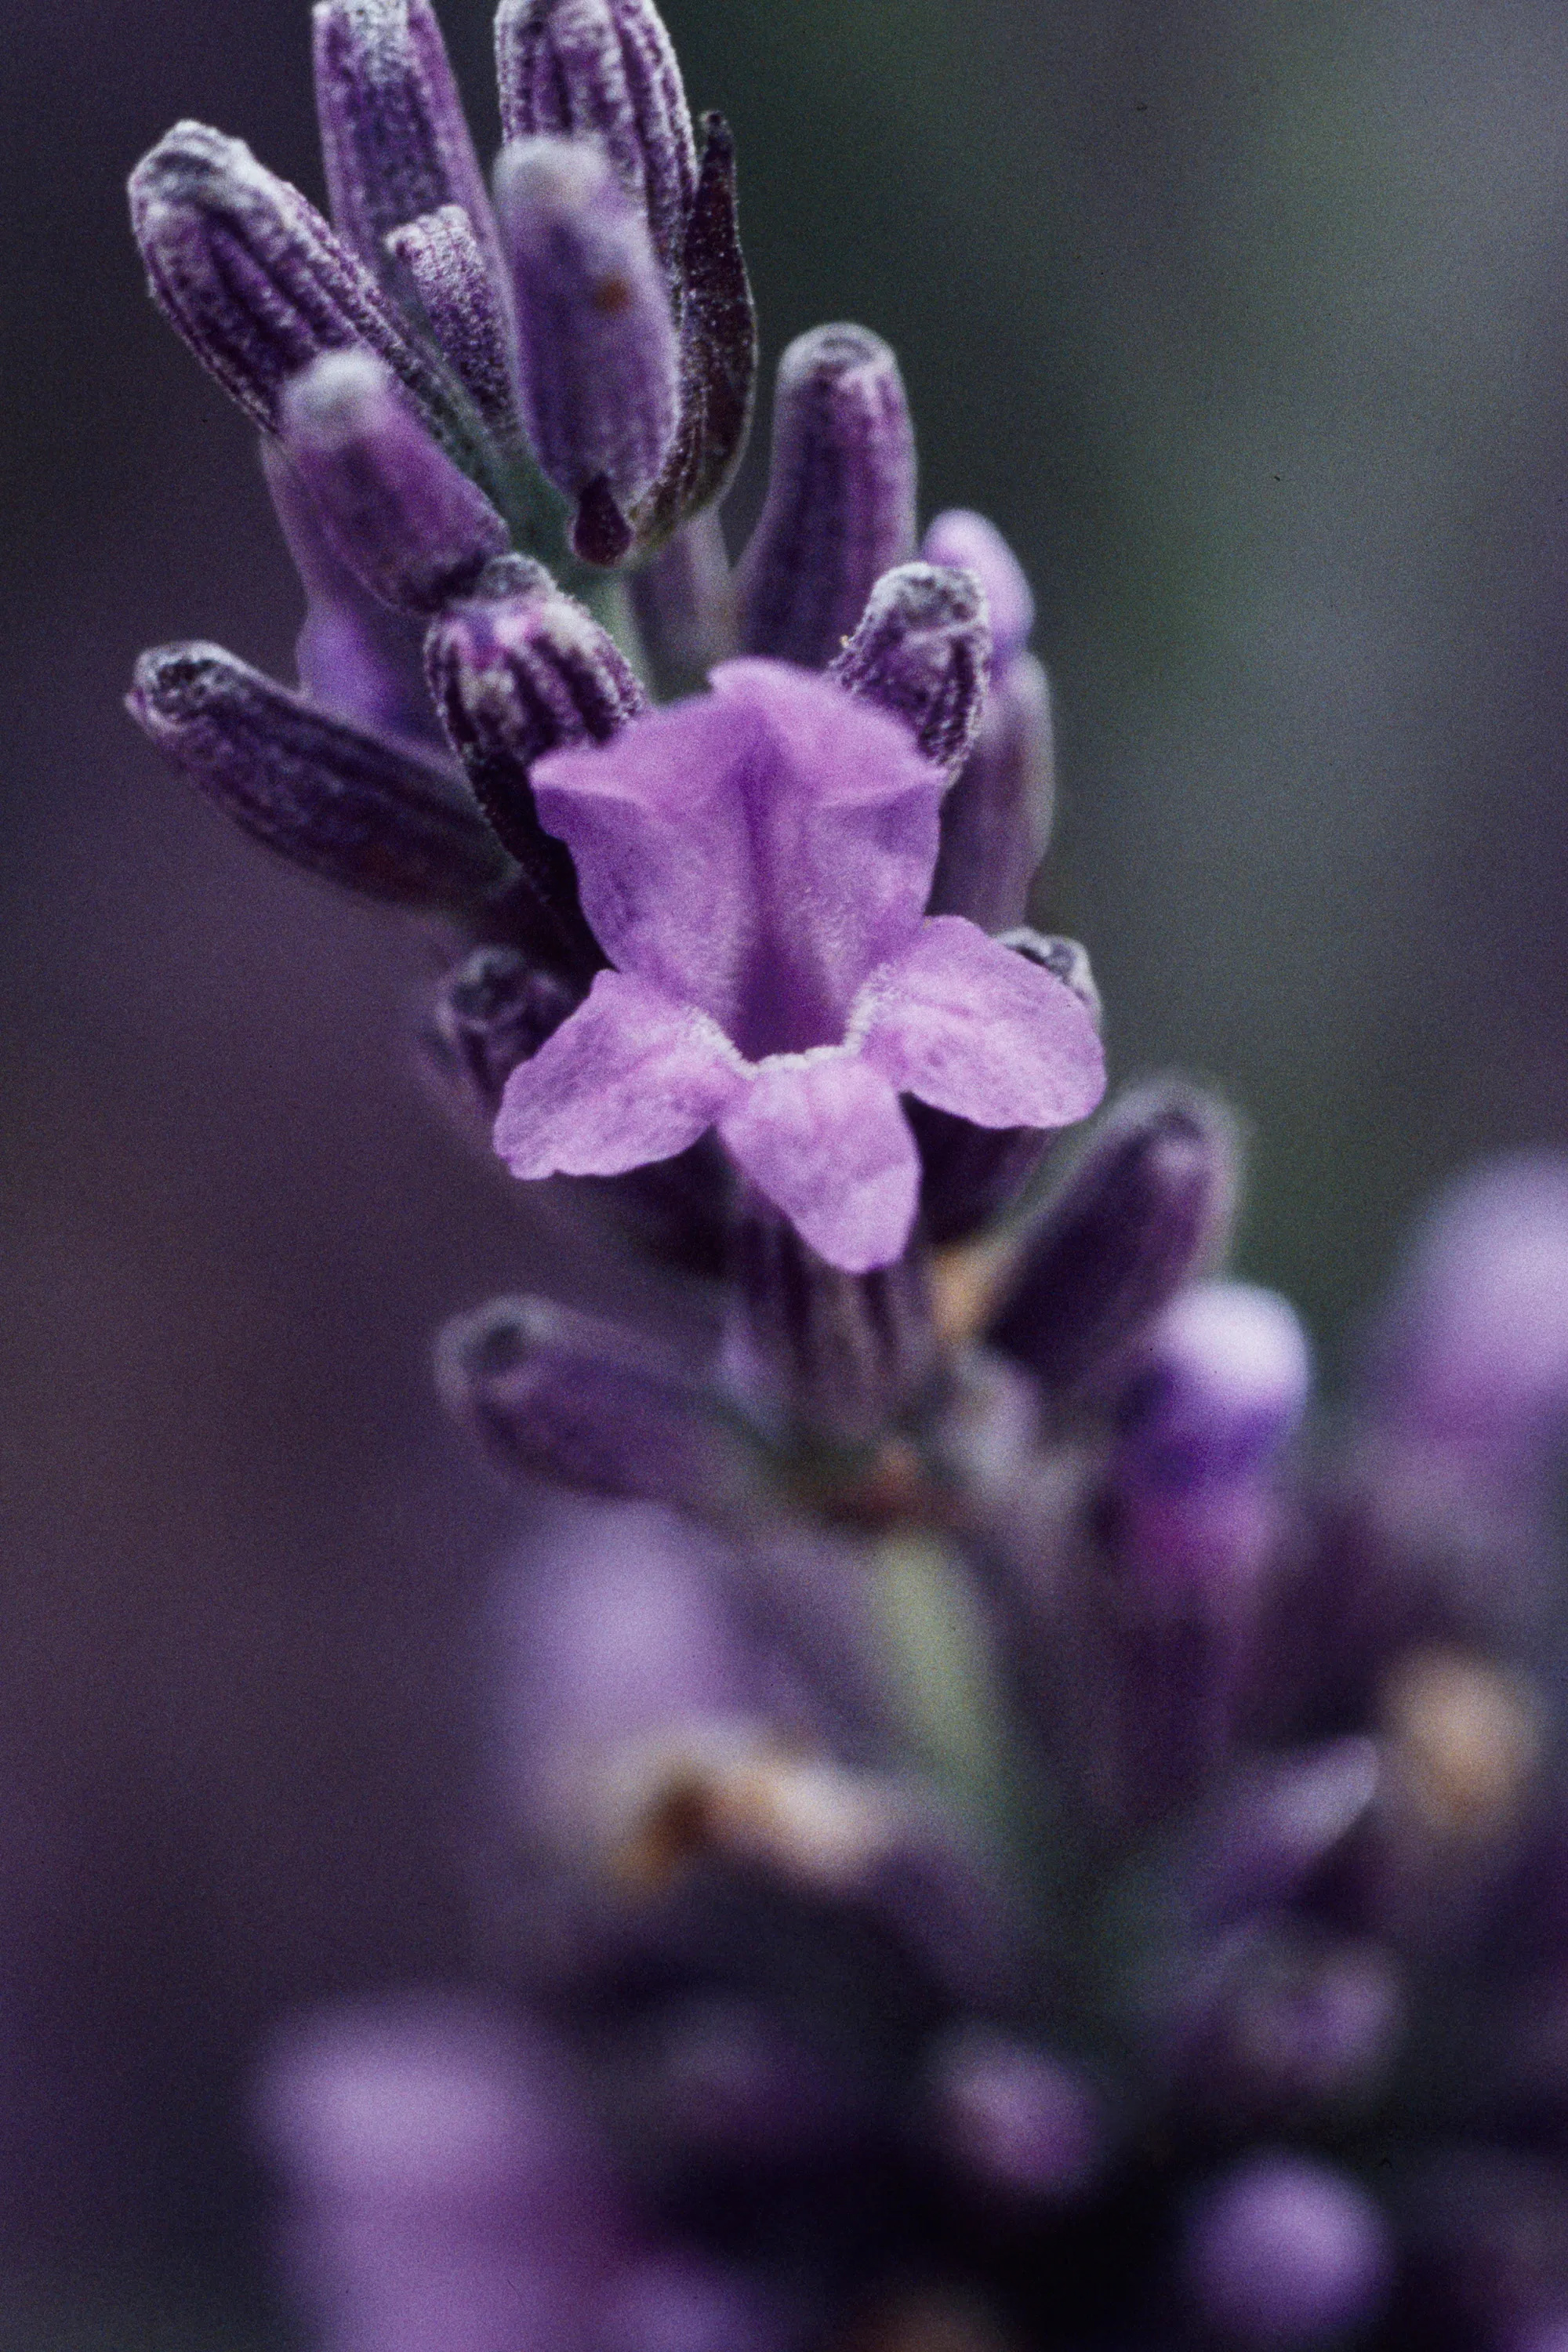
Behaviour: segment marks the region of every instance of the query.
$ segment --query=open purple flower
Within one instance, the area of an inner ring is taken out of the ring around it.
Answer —
[[[954,916],[926,919],[944,780],[899,724],[823,678],[775,661],[745,658],[715,669],[712,694],[637,719],[606,745],[553,752],[532,772],[540,818],[572,851],[586,917],[615,968],[599,973],[584,1003],[509,1081],[495,1131],[496,1149],[515,1175],[615,1174],[677,1154],[714,1126],[735,1161],[825,1259],[858,1274],[899,1257],[916,1216],[921,1162],[899,1099],[904,1092],[982,1127],[1056,1129],[1086,1117],[1104,1089],[1101,1046],[1085,1005],[1063,982]]]

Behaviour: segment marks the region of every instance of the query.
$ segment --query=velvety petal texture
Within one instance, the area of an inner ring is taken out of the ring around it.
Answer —
[[[530,1179],[557,1173],[612,1175],[677,1154],[697,1139],[744,1085],[737,1055],[715,1024],[698,1009],[673,1000],[633,977],[608,971],[597,975],[585,1003],[508,1082],[495,1129],[495,1149],[515,1175]]]
[[[850,1273],[863,1273],[898,1259],[907,1244],[918,1203],[920,1163],[913,1138],[892,1086],[849,1047],[802,1055],[776,1056],[763,1064],[734,1106],[719,1120],[720,1135],[737,1162],[824,1258]]]
[[[542,822],[572,849],[586,917],[613,961],[710,1013],[749,1058],[841,1042],[854,994],[869,971],[900,952],[915,935],[931,882],[942,780],[894,719],[851,701],[837,686],[781,663],[748,659],[722,665],[713,673],[714,694],[650,716],[603,751],[562,752],[540,762],[532,778]]]
[[[755,657],[720,666],[711,695],[635,718],[607,742],[561,749],[536,761],[531,775],[540,820],[573,854],[584,916],[616,970],[599,973],[585,1002],[508,1081],[495,1131],[496,1148],[516,1175],[614,1174],[680,1152],[713,1125],[733,1160],[823,1259],[855,1275],[894,1262],[905,1251],[919,1206],[921,1160],[899,1097],[907,1093],[980,1127],[1056,1129],[1086,1116],[1104,1088],[1103,1057],[1089,1009],[1063,981],[954,917],[923,918],[936,856],[943,770],[921,754],[907,728],[826,677]]]
[[[926,921],[911,948],[869,980],[854,1007],[849,1029],[864,1055],[900,1090],[983,1127],[1058,1129],[1085,1118],[1100,1100],[1106,1082],[1103,1052],[1092,1020],[1082,1000],[1059,979],[955,917],[938,917]]]

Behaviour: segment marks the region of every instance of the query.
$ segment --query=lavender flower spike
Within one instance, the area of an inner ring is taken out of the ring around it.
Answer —
[[[577,507],[573,542],[584,562],[615,562],[627,551],[633,533],[626,514],[654,484],[676,435],[679,399],[679,346],[668,295],[646,226],[603,152],[592,142],[528,137],[509,143],[497,167],[497,201],[518,304],[523,419],[542,471]]]
[[[360,894],[416,907],[463,909],[485,900],[505,878],[507,860],[476,811],[458,803],[446,777],[413,754],[331,719],[213,645],[191,644],[154,650],[140,657],[128,707],[153,740],[246,831],[297,865]]]
[[[655,248],[672,283],[678,279],[698,173],[692,127],[679,70],[667,30],[649,0],[503,0],[496,19],[496,46],[503,129],[508,141],[530,135],[591,136],[600,140],[624,187],[646,215]]]
[[[984,590],[973,572],[918,562],[899,566],[878,582],[856,634],[830,666],[830,675],[847,689],[903,719],[925,755],[951,774],[963,763],[980,725],[991,661],[991,641]]]
[[[821,328],[798,338],[784,352],[778,372],[768,498],[741,565],[738,585],[743,648],[820,669],[832,661],[857,627],[877,580],[914,553],[915,466],[913,436],[898,363],[887,344],[860,327],[843,325]]]
[[[466,455],[471,436],[458,390],[404,328],[367,269],[300,194],[262,166],[243,142],[189,121],[174,127],[137,166],[129,183],[132,219],[154,299],[199,360],[260,426],[276,432],[286,383],[324,352],[363,346],[384,362],[453,455]]]
[[[451,204],[460,206],[489,264],[500,264],[493,220],[482,174],[430,0],[320,0],[313,13],[315,77],[321,142],[333,220],[342,234],[396,293],[395,273],[388,268],[391,232]]]
[[[436,613],[510,544],[507,526],[489,501],[430,436],[409,409],[387,368],[365,351],[325,353],[287,389],[281,410],[283,445],[295,470],[313,498],[336,551],[368,589],[388,605],[417,614]]]
[[[920,1160],[898,1097],[905,1091],[982,1126],[1058,1129],[1088,1114],[1103,1088],[1102,1052],[1087,1008],[1060,981],[955,919],[921,921],[934,857],[942,779],[896,722],[784,665],[749,660],[720,667],[711,696],[637,719],[603,750],[558,752],[538,764],[533,785],[542,820],[573,852],[586,919],[616,969],[599,973],[584,1005],[507,1085],[495,1145],[516,1176],[620,1172],[679,1152],[714,1125],[732,1158],[822,1257],[853,1274],[890,1263],[904,1251],[915,1216]]]

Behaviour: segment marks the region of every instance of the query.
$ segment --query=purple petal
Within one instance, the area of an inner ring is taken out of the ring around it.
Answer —
[[[676,1155],[699,1138],[744,1084],[743,1073],[721,1033],[702,1013],[628,976],[608,971],[598,975],[584,1003],[508,1082],[494,1132],[494,1148],[516,1177],[538,1178],[555,1173],[611,1175]]]
[[[1085,1118],[1100,1100],[1106,1082],[1102,1049],[1090,1015],[1078,995],[1055,976],[1001,946],[963,919],[942,916],[926,921],[914,945],[870,981],[850,1016],[866,1058],[900,1090],[984,1127],[1058,1129]]]
[[[823,1258],[850,1273],[863,1273],[898,1259],[908,1243],[916,1211],[920,1170],[914,1141],[891,1086],[855,1053],[840,1052],[766,1062],[736,1104],[720,1118],[720,1135],[738,1163]]]
[[[602,750],[559,752],[539,762],[533,776],[542,821],[571,848],[589,922],[612,961],[668,994],[707,1011],[750,1059],[840,1042],[855,992],[873,968],[899,955],[914,936],[932,866],[942,781],[897,722],[788,666],[752,660],[723,665],[714,675],[715,694],[640,719]]]

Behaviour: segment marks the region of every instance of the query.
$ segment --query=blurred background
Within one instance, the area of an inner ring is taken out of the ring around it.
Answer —
[[[237,2118],[247,2057],[272,2018],[323,1990],[450,1974],[467,1948],[457,1861],[473,1730],[468,1628],[508,1511],[443,1425],[429,1389],[430,1336],[447,1314],[530,1279],[603,1297],[608,1266],[572,1257],[426,1114],[405,1050],[426,951],[398,922],[337,901],[254,852],[160,766],[119,709],[141,646],[200,635],[284,672],[300,610],[244,425],[151,310],[124,222],[123,176],[176,116],[214,121],[318,196],[304,0],[5,0],[0,152],[5,761],[5,1412],[0,1418],[0,2346],[257,2346],[276,2340],[258,2273],[258,2182]],[[1543,0],[668,0],[694,105],[723,105],[740,136],[746,242],[770,352],[816,320],[859,318],[900,349],[921,437],[925,505],[985,508],[1029,565],[1058,697],[1063,810],[1043,911],[1092,949],[1119,1080],[1177,1064],[1215,1079],[1251,1119],[1255,1177],[1242,1261],[1302,1303],[1332,1382],[1406,1220],[1436,1180],[1479,1153],[1568,1133],[1568,14]],[[483,0],[446,0],[444,21],[488,148],[495,138]]]

